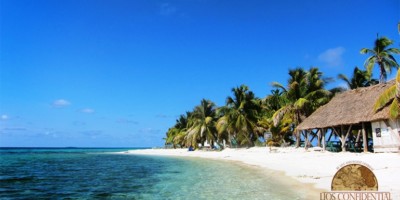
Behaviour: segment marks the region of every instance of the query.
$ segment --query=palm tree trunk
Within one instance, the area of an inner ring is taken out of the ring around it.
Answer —
[[[297,125],[301,123],[300,120],[300,114],[297,110],[295,113],[295,117],[294,121],[297,128]],[[300,147],[300,139],[301,141],[300,131],[296,131],[296,148]]]
[[[384,68],[383,63],[379,62],[378,63],[379,67],[380,65],[380,82],[378,83],[384,83],[386,82],[385,78],[386,80],[386,72]]]

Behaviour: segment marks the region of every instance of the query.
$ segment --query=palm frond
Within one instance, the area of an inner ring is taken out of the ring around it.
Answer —
[[[367,48],[362,48],[360,51],[361,54],[373,54],[376,52],[372,50]]]
[[[365,67],[368,73],[368,74],[372,74],[373,68],[376,61],[376,58],[372,56],[368,58],[367,59],[364,64]]]
[[[351,84],[352,85],[347,76],[343,74],[339,74],[338,77],[338,79],[343,80],[345,83],[346,81],[346,85],[347,84],[349,88],[351,88]]]
[[[297,109],[302,109],[306,106],[305,105],[309,103],[309,100],[305,98],[300,98],[294,103],[294,107]]]
[[[399,103],[397,99],[395,98],[390,106],[389,113],[390,118],[395,119],[399,117],[400,112]]]
[[[389,55],[388,55],[386,60],[385,58],[385,62],[386,62],[390,65],[396,68],[400,67],[399,66],[399,65],[393,55]]]
[[[274,113],[272,117],[274,126],[277,126],[279,122],[280,122],[284,115],[290,111],[290,105],[286,106],[285,106],[281,108]]]
[[[280,89],[285,92],[286,92],[286,89],[281,83],[277,82],[273,82],[271,83],[272,87]]]
[[[386,50],[388,52],[392,54],[400,54],[400,49],[396,48],[390,48]]]
[[[382,93],[378,98],[374,105],[374,109],[375,113],[377,111],[386,105],[395,97],[396,91],[396,85],[393,85]]]

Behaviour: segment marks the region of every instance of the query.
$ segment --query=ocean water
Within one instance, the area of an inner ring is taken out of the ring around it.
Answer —
[[[281,184],[279,180],[258,169],[230,162],[212,160],[196,158],[181,158],[150,156],[143,156],[111,153],[124,151],[128,149],[36,149],[0,148],[0,199],[186,199],[305,199],[306,193],[290,192],[294,189],[287,185]]]

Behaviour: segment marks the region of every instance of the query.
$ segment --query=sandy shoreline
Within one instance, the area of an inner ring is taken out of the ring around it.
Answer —
[[[378,180],[379,187],[379,191],[391,193],[392,199],[396,200],[400,198],[400,153],[382,153],[378,154],[370,153],[336,153],[316,151],[312,149],[306,150],[301,148],[297,149],[293,148],[276,148],[271,153],[269,148],[256,147],[247,149],[226,149],[222,151],[196,151],[190,152],[185,149],[157,149],[135,150],[124,152],[123,153],[146,155],[171,156],[197,157],[221,160],[238,161],[248,165],[256,166],[271,170],[281,171],[286,175],[302,183],[306,183],[313,186],[316,191],[330,191],[332,178],[340,167],[347,163],[352,162],[362,163],[369,166],[373,171]]]

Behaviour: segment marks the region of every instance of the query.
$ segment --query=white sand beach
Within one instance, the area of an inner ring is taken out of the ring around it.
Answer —
[[[186,149],[156,149],[134,150],[123,153],[146,155],[171,156],[196,157],[206,158],[219,160],[238,161],[248,165],[261,167],[265,169],[279,171],[283,172],[286,176],[291,177],[298,181],[307,185],[312,185],[318,191],[331,191],[331,181],[337,170],[346,164],[351,163],[359,163],[369,166],[377,178],[380,192],[390,192],[393,200],[400,199],[400,153],[333,153],[326,151],[318,151],[312,148],[306,150],[302,148],[273,148],[273,151],[265,147],[256,147],[247,149],[226,149],[222,151],[205,151],[199,150],[190,152]]]

